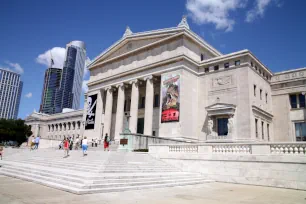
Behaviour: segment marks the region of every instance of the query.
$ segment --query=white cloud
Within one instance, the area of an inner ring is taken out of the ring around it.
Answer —
[[[32,93],[30,92],[26,94],[25,97],[27,98],[31,98],[32,97]]]
[[[271,0],[256,0],[254,8],[248,11],[246,17],[246,22],[253,22],[256,18],[261,17],[263,17],[266,9],[268,5],[273,1]]]
[[[187,0],[186,7],[187,10],[194,21],[198,24],[206,24],[210,23],[215,24],[216,29],[221,29],[221,30],[225,29],[225,31],[232,31],[235,23],[235,20],[230,16],[230,12],[236,10],[240,8],[245,8],[246,6],[247,0]]]
[[[52,57],[54,62],[54,66],[53,64],[52,67],[57,68],[63,68],[64,61],[65,59],[66,49],[61,47],[55,47],[49,50],[48,50],[42,54],[41,54],[36,58],[36,62],[47,66],[48,68],[51,64],[51,54],[52,52]]]
[[[82,89],[84,93],[88,92],[88,85],[87,87],[88,80],[83,80],[82,85]]]
[[[13,71],[19,73],[17,74],[22,74],[24,73],[24,69],[17,63],[14,63],[7,61],[4,62],[9,66],[0,66],[0,68],[7,70]]]

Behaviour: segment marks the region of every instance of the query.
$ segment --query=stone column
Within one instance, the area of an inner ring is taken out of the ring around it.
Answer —
[[[154,93],[153,78],[152,76],[148,76],[143,79],[146,81],[146,90],[145,105],[145,109],[144,128],[144,135],[152,135],[153,114],[153,105]]]
[[[125,88],[123,83],[122,83],[118,85],[117,84],[118,92],[117,108],[116,117],[115,131],[115,135],[114,139],[117,141],[120,140],[120,132],[121,134],[123,130],[123,126],[124,110],[125,93],[124,90]]]
[[[106,89],[105,87],[106,93],[106,101],[105,112],[104,129],[104,135],[108,134],[109,138],[110,138],[111,125],[112,113],[113,97],[113,89],[111,87],[107,87]]]
[[[139,93],[139,86],[138,88],[139,83],[138,80],[134,80],[129,83],[132,85],[131,102],[130,111],[130,115],[129,128],[132,134],[133,133],[137,133],[137,129],[138,115],[138,111]]]

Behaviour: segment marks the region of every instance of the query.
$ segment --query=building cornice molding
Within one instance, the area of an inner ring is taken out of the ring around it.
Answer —
[[[272,120],[273,116],[273,115],[264,110],[263,110],[260,108],[254,105],[252,105],[252,108],[253,112],[259,115],[261,115],[265,116],[269,119]]]

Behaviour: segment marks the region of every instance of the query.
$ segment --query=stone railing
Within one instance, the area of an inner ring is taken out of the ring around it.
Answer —
[[[251,145],[213,145],[212,148],[212,153],[215,154],[251,154]]]
[[[198,146],[194,145],[185,145],[183,146],[169,146],[169,152],[182,152],[189,153],[187,152],[196,153],[198,152]]]
[[[306,142],[300,142],[302,143],[295,142],[297,143],[229,143],[191,143],[163,144],[150,143],[148,144],[151,150],[158,148],[162,148],[164,152],[175,153],[186,153],[191,152],[189,153],[210,154],[221,154],[230,155],[234,154],[241,155],[273,155],[277,154],[284,155],[306,155]]]
[[[284,155],[291,154],[298,154],[302,155],[306,154],[306,144],[304,143],[301,144],[297,143],[291,143],[289,144],[278,144],[270,145],[270,150],[271,154],[286,154]]]

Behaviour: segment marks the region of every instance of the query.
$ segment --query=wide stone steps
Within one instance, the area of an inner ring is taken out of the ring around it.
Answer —
[[[100,164],[100,166],[95,166],[79,164],[75,164],[62,162],[58,162],[52,161],[53,162],[47,161],[37,161],[29,160],[31,161],[26,161],[20,160],[22,161],[16,160],[12,160],[15,162],[24,163],[43,166],[59,168],[64,168],[79,171],[84,171],[84,169],[89,172],[98,173],[102,173],[102,172],[106,173],[123,172],[168,172],[179,171],[178,169],[171,167],[163,166],[159,167],[153,166],[131,166],[127,167],[124,165],[113,166],[111,167],[107,165],[104,166]]]
[[[81,156],[81,152],[73,151],[70,157],[63,158],[63,151],[47,150],[34,152],[26,151],[19,154],[15,154],[0,161],[0,174],[34,182],[44,185],[73,193],[80,194],[110,192],[132,190],[151,188],[190,185],[211,182],[198,173],[192,173],[184,172],[179,169],[165,163],[146,154],[132,153],[108,152],[90,152],[90,156],[85,157]]]
[[[63,181],[65,180],[59,179],[50,179],[49,177],[37,176],[31,175],[33,174],[18,173],[18,171],[4,171],[4,173],[2,169],[2,174],[8,176],[21,179],[30,181],[69,192],[77,194],[101,193],[108,192],[112,192],[132,190],[137,190],[150,188],[167,187],[179,186],[199,184],[207,182],[211,182],[213,181],[202,178],[192,178],[179,180],[177,179],[167,180],[163,180],[159,182],[135,182],[131,183],[119,184],[110,183],[99,185],[84,185],[76,183],[68,182]]]

